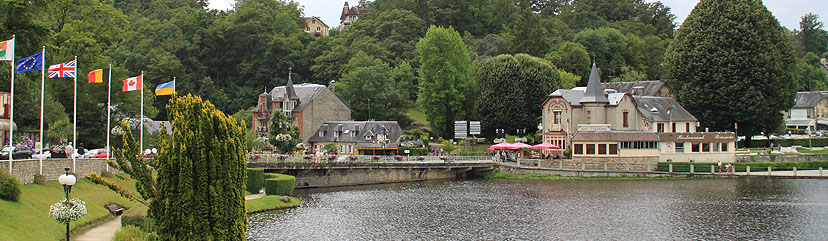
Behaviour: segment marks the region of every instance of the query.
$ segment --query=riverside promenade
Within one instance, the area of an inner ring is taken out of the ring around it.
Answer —
[[[563,164],[556,164],[549,161],[522,160],[519,162],[496,162],[496,171],[517,174],[541,174],[567,176],[600,177],[646,176],[653,177],[711,177],[734,178],[777,178],[800,179],[828,179],[828,173],[820,169],[797,170],[795,167],[793,170],[775,170],[762,167],[731,173],[703,171],[685,171],[681,172],[677,171],[643,171],[642,168],[635,168],[632,164],[627,167],[621,166],[614,168],[599,167],[590,169],[589,166],[596,166],[595,163],[578,163],[574,162]],[[699,168],[713,166],[706,164],[694,165]],[[546,164],[543,162],[551,162]]]

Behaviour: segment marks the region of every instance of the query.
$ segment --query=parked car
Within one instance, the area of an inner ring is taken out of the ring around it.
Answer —
[[[100,148],[96,149],[91,149],[86,151],[80,158],[95,158],[94,156],[98,154],[99,153],[104,153],[106,149]]]
[[[6,146],[1,150],[0,151],[0,160],[8,160],[9,158],[9,154],[11,151],[12,153],[12,158],[15,159],[30,159],[32,155],[32,151],[29,147],[25,146],[16,146],[12,152],[12,148],[10,146]]]
[[[90,157],[93,158],[111,158],[112,156],[112,154],[111,153],[107,153],[105,149],[101,149],[101,150],[97,152],[98,153]]]

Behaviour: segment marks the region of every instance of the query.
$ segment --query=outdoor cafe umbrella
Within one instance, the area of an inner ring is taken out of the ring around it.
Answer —
[[[512,150],[517,150],[531,148],[532,146],[521,142],[517,142],[515,143],[510,145],[507,149]]]
[[[555,145],[549,143],[545,143],[546,142],[530,147],[530,149],[561,149],[561,148]]]
[[[511,145],[511,144],[507,142],[504,142],[490,146],[487,150],[495,150],[508,149]]]

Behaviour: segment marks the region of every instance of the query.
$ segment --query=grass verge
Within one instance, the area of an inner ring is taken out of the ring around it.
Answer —
[[[51,181],[44,185],[30,184],[21,186],[21,197],[19,202],[0,200],[0,236],[0,240],[59,240],[65,236],[65,225],[52,220],[49,216],[49,207],[65,197],[62,186],[56,181]],[[71,198],[78,198],[86,202],[87,210],[87,215],[77,221],[69,223],[73,235],[81,234],[84,230],[111,219],[113,217],[103,205],[109,202],[115,202],[127,207],[132,207],[137,204],[129,200],[101,185],[97,185],[86,179],[81,179],[72,187]],[[131,191],[135,192],[134,182],[113,177],[107,179]]]
[[[250,200],[246,200],[246,212],[249,214],[273,210],[290,208],[297,207],[301,205],[301,198],[291,197],[291,202],[283,202],[280,198],[284,196],[270,195],[259,198]]]
[[[684,177],[660,177],[638,176],[629,176],[607,177],[590,177],[568,176],[551,175],[541,174],[513,174],[509,173],[497,172],[498,173],[491,174],[484,177],[486,179],[505,179],[528,180],[638,180],[661,179],[687,179]]]

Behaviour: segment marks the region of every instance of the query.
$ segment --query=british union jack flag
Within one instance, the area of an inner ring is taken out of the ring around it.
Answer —
[[[62,77],[67,78],[74,78],[76,74],[76,63],[74,60],[69,62],[54,65],[50,65],[49,69],[48,70],[49,74],[49,78],[58,78]]]

